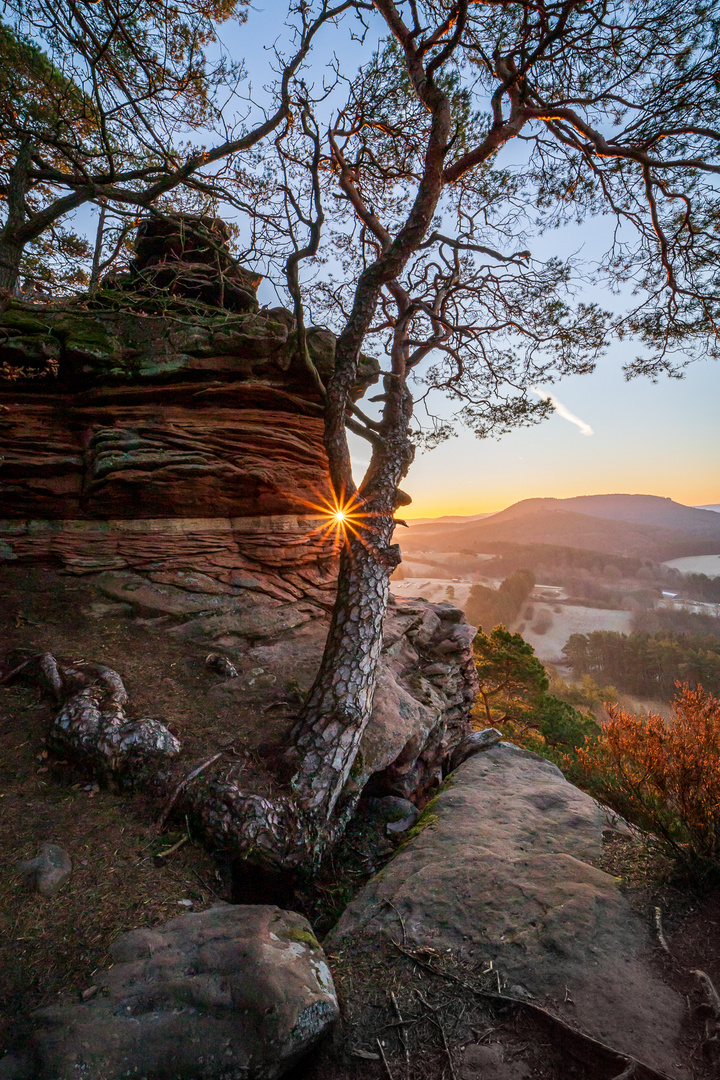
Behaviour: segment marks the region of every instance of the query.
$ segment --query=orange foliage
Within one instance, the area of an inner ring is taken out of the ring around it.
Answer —
[[[657,714],[637,717],[616,706],[608,706],[609,719],[604,723],[598,743],[577,751],[578,763],[584,785],[597,797],[640,826],[653,832],[687,862],[720,861],[720,700],[701,689],[678,684],[678,693],[673,704],[674,717],[667,721]]]

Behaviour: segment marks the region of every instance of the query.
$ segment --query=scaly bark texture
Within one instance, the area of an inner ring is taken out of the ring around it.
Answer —
[[[371,715],[377,666],[383,642],[383,628],[389,595],[389,577],[401,560],[399,546],[390,543],[395,526],[393,513],[404,498],[397,490],[412,461],[415,450],[407,434],[412,408],[412,397],[400,380],[384,380],[389,400],[367,477],[352,507],[359,507],[346,528],[346,542],[341,555],[337,596],[323,658],[314,686],[293,731],[294,748],[300,763],[292,784],[301,807],[330,820],[352,768],[364,730]]]
[[[401,559],[397,546],[374,549],[363,535],[350,535],[341,557],[338,593],[320,671],[294,732],[295,751],[300,755],[300,765],[292,783],[302,807],[329,817],[336,805],[356,756],[363,731],[371,714],[376,671],[383,640],[383,624],[387,606],[389,574]],[[382,531],[381,539],[389,539],[393,529],[391,521]]]
[[[241,789],[233,779],[234,765],[220,754],[189,770],[176,762],[182,745],[161,722],[147,717],[132,719],[126,715],[128,696],[119,674],[103,665],[86,664],[81,667],[65,664],[46,652],[14,664],[0,678],[1,683],[16,678],[30,679],[50,691],[61,707],[51,724],[47,740],[50,749],[83,765],[102,781],[120,787],[143,788],[164,806],[163,824],[171,812],[188,815],[213,850],[275,870],[291,869],[311,862],[315,849],[321,849],[317,829],[306,823],[291,797],[269,796]]]

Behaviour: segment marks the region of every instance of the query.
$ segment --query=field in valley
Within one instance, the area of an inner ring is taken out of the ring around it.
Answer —
[[[547,604],[534,604],[534,616],[521,631],[524,637],[533,647],[538,658],[544,663],[558,664],[563,662],[562,650],[569,637],[576,632],[586,634],[594,631],[603,630],[630,633],[632,613],[624,610],[590,608],[578,605],[555,605],[559,611]],[[545,633],[539,634],[532,630],[532,626],[541,610],[551,612],[552,623]],[[517,631],[525,620],[521,620],[512,629]]]
[[[589,633],[596,630],[606,630],[630,633],[632,613],[626,610],[593,608],[579,605],[554,604],[550,601],[530,599],[524,606],[520,616],[510,628],[514,631],[519,630],[533,647],[538,658],[545,663],[559,664],[563,662],[562,649],[572,633]],[[423,597],[434,602],[448,600],[462,608],[466,606],[473,581],[439,576],[439,566],[413,562],[402,564],[416,576],[402,580],[392,579],[391,590],[398,598]],[[550,624],[544,634],[533,630],[541,614],[546,624],[550,619]],[[499,581],[487,580],[489,587],[497,588]],[[525,614],[530,607],[533,611],[529,618]]]
[[[664,565],[676,569],[685,574],[704,574],[710,577],[720,577],[720,555],[705,555],[684,557],[665,562]]]

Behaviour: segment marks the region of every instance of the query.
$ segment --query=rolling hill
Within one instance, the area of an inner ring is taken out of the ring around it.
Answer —
[[[519,502],[498,513],[477,521],[451,524],[436,522],[413,526],[407,534],[403,529],[402,546],[405,551],[432,550],[438,551],[487,550],[487,545],[500,541],[527,544],[548,544],[658,560],[720,552],[720,515],[710,510],[689,507],[659,496],[614,494],[576,497],[568,499],[530,499]]]

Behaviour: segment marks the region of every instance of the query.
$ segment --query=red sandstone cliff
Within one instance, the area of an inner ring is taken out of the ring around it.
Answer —
[[[189,260],[201,258],[195,249],[162,248],[169,238],[144,232],[140,264],[120,287],[104,288],[94,302],[53,306],[17,305],[0,320],[0,366],[15,379],[0,381],[0,559],[56,560],[75,573],[124,568],[163,570],[197,568],[229,584],[239,571],[266,574],[268,587],[288,586],[288,597],[317,597],[332,580],[333,540],[318,529],[318,509],[330,496],[319,398],[296,352],[293,316],[283,309],[258,310],[247,284],[258,280],[232,265],[230,272],[234,310],[196,303],[198,276],[208,279],[215,270],[196,261],[191,265],[194,294],[182,295]],[[333,364],[334,338],[327,330],[311,330],[308,343],[315,364],[325,376]],[[366,357],[362,375],[365,386],[376,378],[377,364]],[[168,295],[149,287],[160,278]]]

